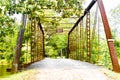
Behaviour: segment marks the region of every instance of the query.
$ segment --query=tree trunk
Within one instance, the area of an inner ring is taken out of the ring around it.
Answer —
[[[27,17],[27,15],[22,15],[22,27],[19,32],[18,35],[17,41],[16,48],[14,55],[14,57],[12,67],[12,72],[14,72],[14,73],[18,71],[18,69],[20,61],[20,56],[22,47],[22,43],[24,35],[25,28]]]

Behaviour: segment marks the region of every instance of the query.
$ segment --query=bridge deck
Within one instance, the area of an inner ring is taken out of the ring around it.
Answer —
[[[39,71],[40,72],[35,75],[34,75],[36,79],[37,80],[112,80],[108,78],[102,71],[103,68],[99,66],[95,66],[95,65],[88,63],[79,61],[68,59],[55,59],[45,58],[44,60],[34,63],[30,66],[29,65],[28,69],[38,69]]]

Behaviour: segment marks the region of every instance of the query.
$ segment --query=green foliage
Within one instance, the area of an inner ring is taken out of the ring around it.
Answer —
[[[102,39],[100,38],[98,43],[98,34],[96,33],[94,33],[94,39],[95,40],[91,39],[90,44],[90,52],[91,56],[90,57],[90,61],[91,63],[104,66],[110,69],[112,69],[111,60],[109,51],[107,43],[108,42],[104,39]],[[87,50],[86,43],[86,39],[84,36],[81,40],[80,35],[79,33],[81,33],[76,31],[78,31],[77,28],[75,28],[70,35],[69,40],[70,38],[69,45],[70,49],[70,53],[69,54],[70,58],[78,60],[86,61],[87,59]],[[82,29],[84,30],[80,32],[82,32],[86,29]],[[86,34],[82,35],[85,36],[85,35]]]
[[[0,59],[5,59],[10,62],[12,62],[13,58],[13,55],[16,42],[17,32],[16,34],[17,30],[17,25],[14,20],[15,19],[11,18],[12,17],[8,15],[10,7],[10,6],[12,2],[11,0],[1,0],[0,3]]]
[[[115,24],[119,24],[119,20],[120,20],[118,17],[120,17],[120,13],[119,15],[120,11],[120,5],[118,5],[118,6],[111,10],[110,13],[111,11],[111,16],[112,20],[114,23]]]
[[[46,46],[46,55],[50,57],[54,57],[58,56],[58,54],[57,50],[53,49],[55,48],[51,46]]]
[[[120,14],[120,5],[119,5],[110,11],[111,15],[112,31],[112,34],[115,41],[114,42],[115,47],[117,55],[120,61],[120,37],[119,39],[120,31],[120,26],[119,28],[120,24],[119,20],[120,20],[119,18],[120,16],[119,12]]]
[[[6,35],[1,37],[0,40],[1,41],[0,44],[0,59],[7,59],[8,61],[12,61],[13,57],[14,49],[15,49],[16,39],[17,34],[15,33],[13,34],[6,34]]]
[[[33,69],[31,70],[27,70],[20,72],[19,72],[15,74],[3,75],[5,76],[0,77],[0,80],[25,80],[23,79],[27,80],[34,79],[32,78],[37,79],[34,77],[31,78],[31,77],[28,76],[32,76],[40,71],[36,70],[38,69]]]
[[[0,59],[7,59],[8,61],[12,61],[14,49],[16,42],[16,34],[17,36],[16,32],[17,30],[16,24],[15,24],[13,19],[6,15],[1,13],[0,16]]]
[[[28,14],[28,20],[31,20],[31,18],[37,18],[37,20],[40,20],[44,27],[44,31],[46,34],[45,36],[46,38],[46,51],[47,55],[51,56],[55,56],[59,55],[60,50],[63,49],[63,53],[66,53],[67,43],[67,36],[66,34],[61,35],[57,34],[53,35],[55,32],[56,28],[58,28],[60,20],[62,21],[62,18],[66,18],[72,16],[79,16],[81,13],[82,9],[82,5],[81,5],[84,0],[35,0],[0,0],[0,59],[7,59],[8,61],[12,61],[13,55],[14,51],[15,53],[15,49],[17,38],[19,28],[20,30],[20,25],[18,25],[22,23],[17,23],[13,17],[14,17],[14,14]],[[21,55],[21,62],[25,62],[25,58],[26,53],[28,53],[30,57],[30,52],[26,52],[25,50],[22,50]],[[26,39],[28,41],[30,41],[31,34],[27,33],[25,33],[24,39]],[[43,18],[47,16],[57,16],[61,18],[53,18],[49,19]],[[23,42],[23,48],[26,48],[26,45],[30,46],[30,44],[26,44],[25,40]],[[31,29],[26,29],[26,31],[29,31]],[[48,36],[51,38],[47,38],[46,36]],[[27,24],[29,24],[28,22]],[[47,10],[48,9],[50,10]]]
[[[55,34],[50,37],[46,38],[46,43],[45,41],[46,45],[45,43],[46,47],[45,46],[46,51],[45,49],[46,52],[45,52],[47,56],[54,57],[55,56],[59,56],[60,50],[62,49],[66,49],[67,47],[67,35],[63,34]],[[64,54],[64,53],[63,52],[63,54]]]
[[[120,39],[118,39],[120,38],[116,39],[114,43],[115,45],[117,55],[120,60]]]
[[[118,37],[119,39],[120,31],[120,26],[119,28],[120,24],[119,20],[120,21],[119,16],[120,18],[120,16],[119,12],[120,14],[120,5],[119,5],[117,6],[113,9],[110,11],[110,16],[111,14],[110,18],[112,18],[110,20],[111,26],[113,37],[114,39]]]

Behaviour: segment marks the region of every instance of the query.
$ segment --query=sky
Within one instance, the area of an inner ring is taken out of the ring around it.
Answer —
[[[113,26],[111,21],[110,23],[110,20],[111,16],[110,11],[119,5],[120,5],[120,0],[102,0],[104,5],[104,9],[105,8],[108,19],[111,30],[116,27],[119,27],[117,28],[119,32],[120,31],[120,27],[116,26],[115,24],[113,28],[112,26]],[[89,5],[92,0],[85,0],[85,2],[83,6],[84,6],[85,9],[88,5]],[[93,9],[91,10],[94,10],[96,9],[96,7]],[[104,29],[101,29],[101,33],[103,30]],[[119,34],[118,37],[120,34],[120,32],[117,33]]]
[[[120,5],[120,0],[102,0],[105,7],[106,12],[109,13],[110,10],[113,9],[118,5]],[[87,7],[92,0],[85,0],[85,7]]]
[[[105,7],[108,12],[111,8],[112,9],[120,4],[120,0],[103,0],[104,4]]]

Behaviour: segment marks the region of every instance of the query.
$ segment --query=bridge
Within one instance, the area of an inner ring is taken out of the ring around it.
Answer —
[[[82,14],[68,33],[68,48],[66,58],[74,59],[75,60],[79,60],[85,62],[94,63],[92,64],[97,63],[96,60],[91,60],[91,58],[96,54],[92,54],[93,52],[93,48],[97,47],[97,54],[99,54],[99,53],[100,47],[99,49],[100,41],[100,23],[99,25],[100,20],[102,21],[105,34],[106,39],[109,52],[113,69],[113,71],[118,72],[120,72],[120,68],[117,57],[116,52],[114,45],[114,40],[113,40],[108,21],[105,10],[102,0],[92,0],[88,6],[84,11],[83,14]],[[27,16],[28,15],[23,15],[23,23],[22,21],[23,26],[19,32],[17,42],[12,66],[12,70],[15,72],[17,72],[19,68],[20,68],[23,66],[25,67],[30,65],[38,61],[40,61],[44,59],[45,57],[45,46],[44,31],[41,20],[40,19],[32,17],[30,19],[30,26],[26,26]],[[92,24],[91,20],[91,10],[95,5],[96,3],[98,7],[96,8],[96,12],[94,8],[95,15],[94,13],[95,17],[94,22]],[[21,64],[20,61],[20,56],[22,51],[24,51],[26,54],[26,62]],[[98,36],[97,40],[98,40],[97,46],[94,45],[95,35],[96,32]],[[100,15],[101,13],[101,19],[100,16],[98,16],[98,11]],[[97,57],[98,60],[100,56],[95,56],[93,57]],[[62,32],[62,30],[57,31],[60,32],[58,31]],[[30,38],[26,37],[29,36],[30,36]],[[24,46],[24,47],[22,46],[23,44]],[[96,31],[97,28],[97,33]],[[23,43],[24,40],[24,45]]]

